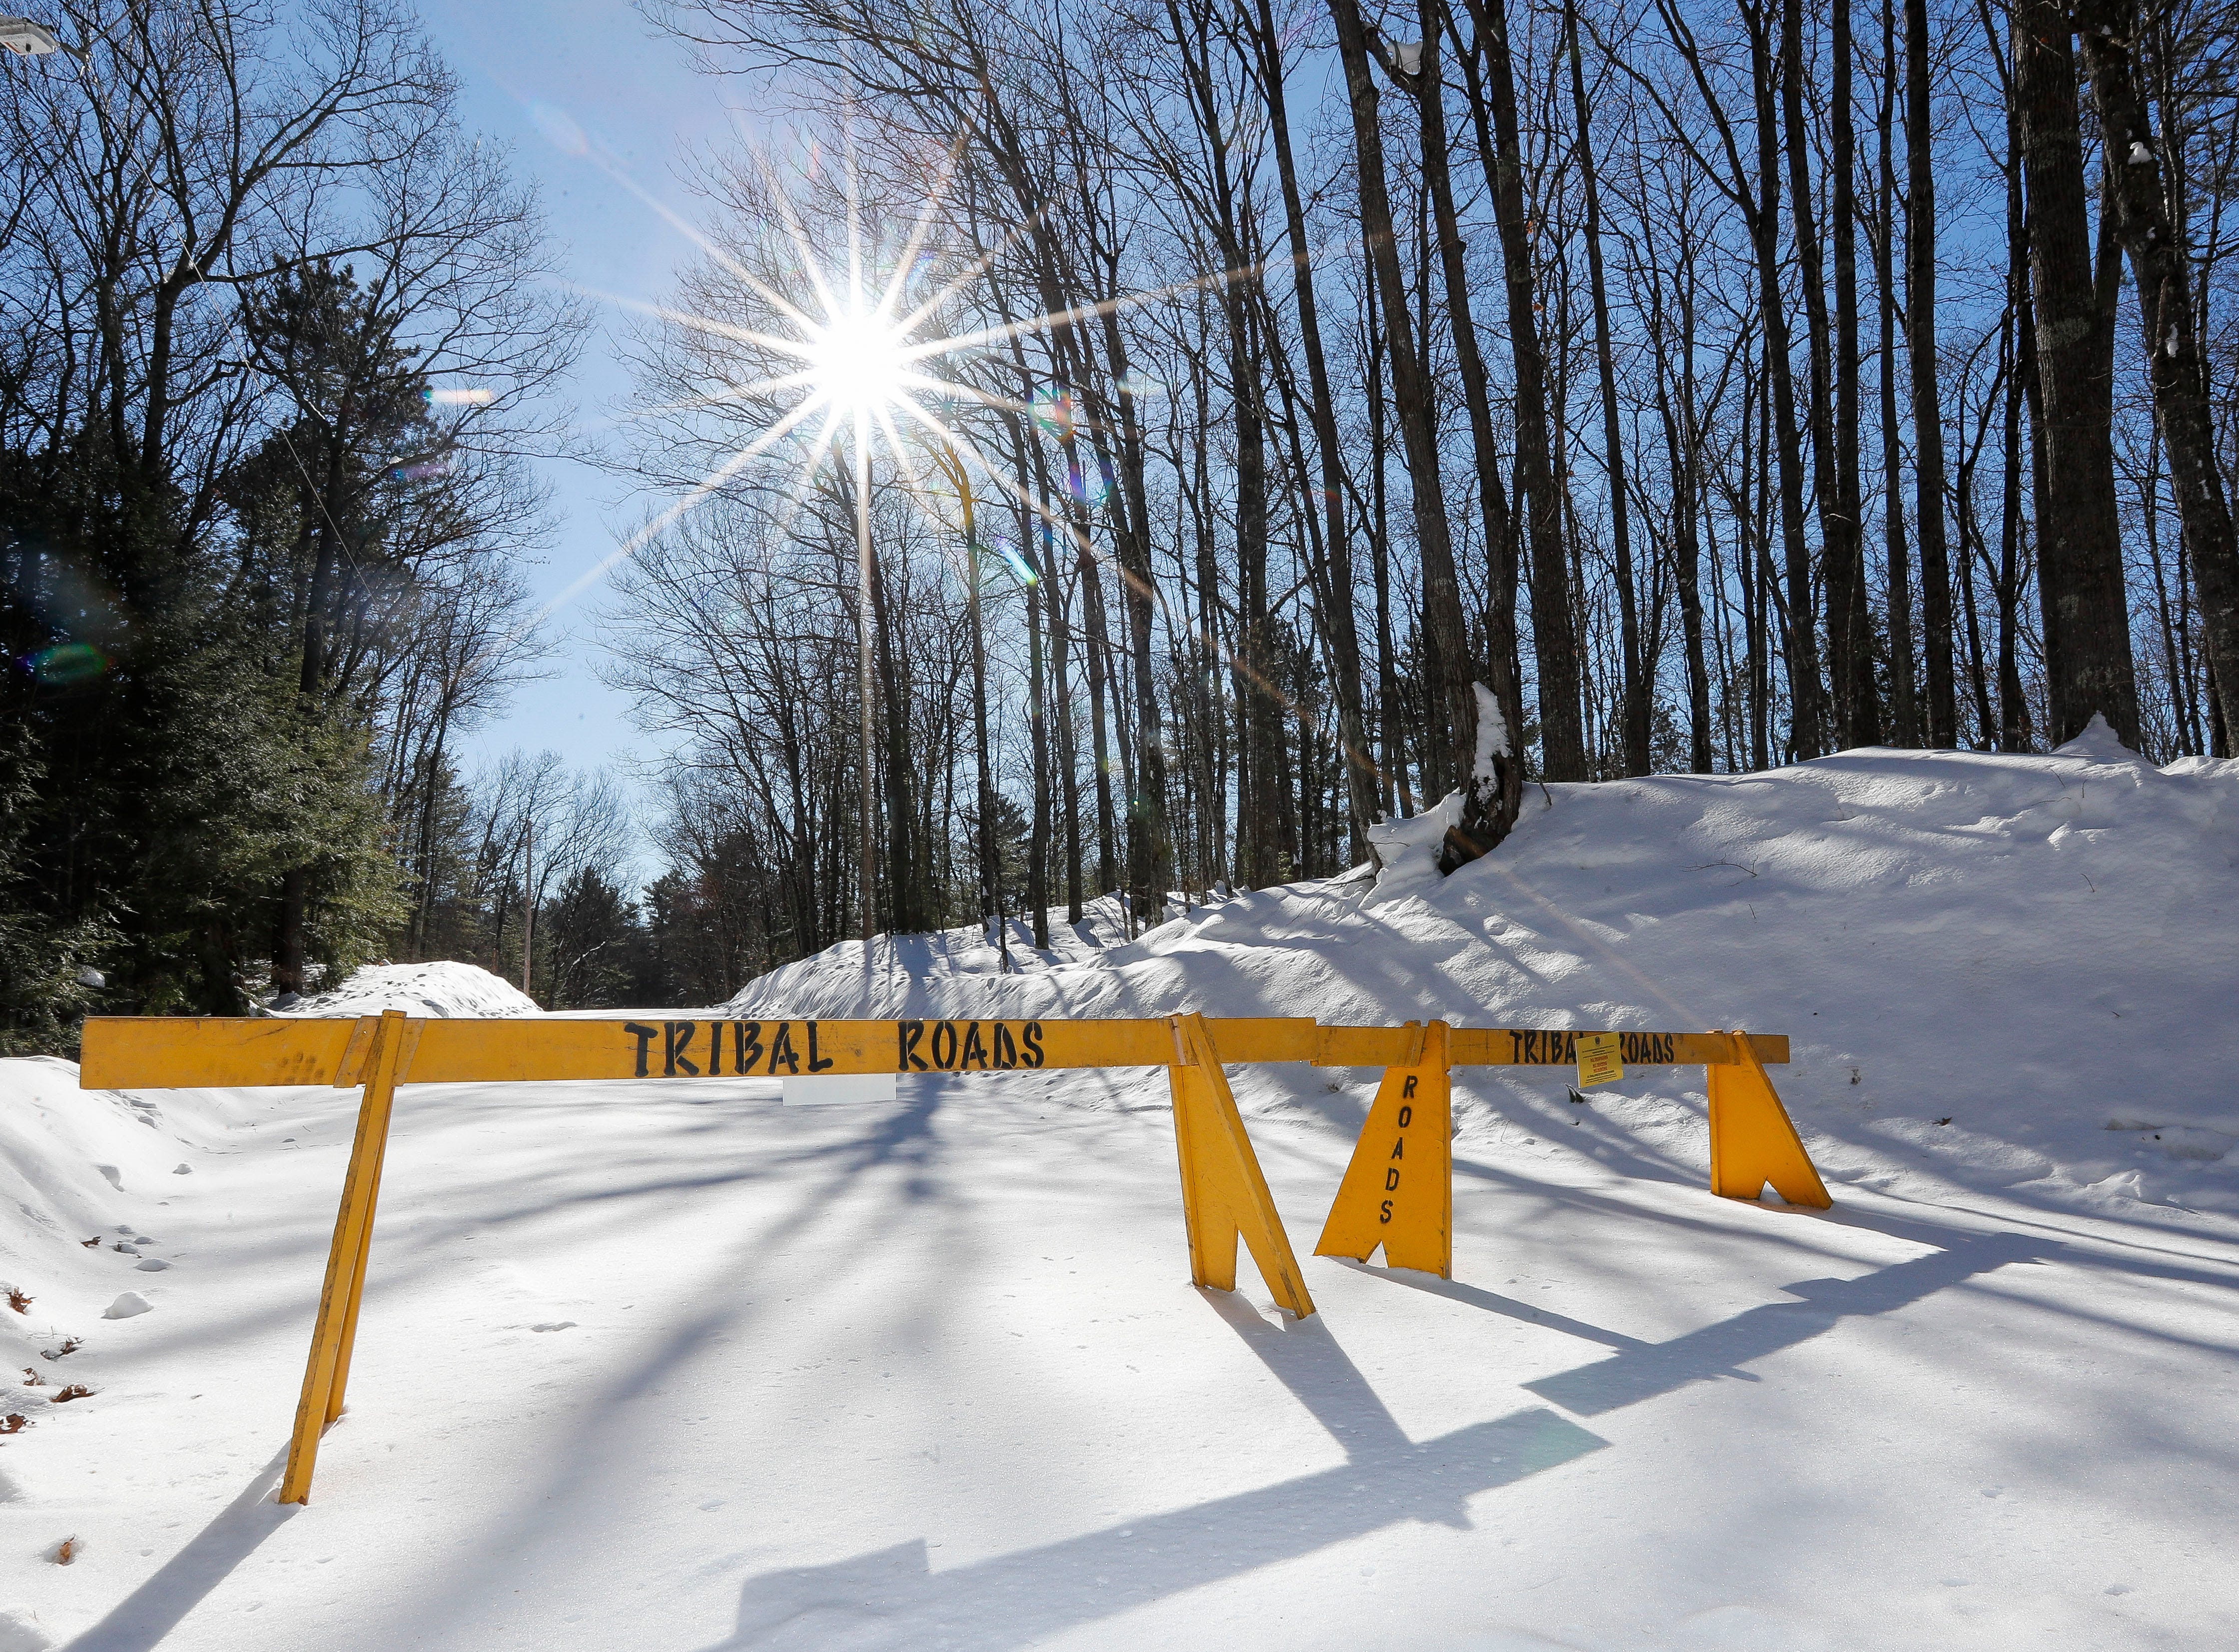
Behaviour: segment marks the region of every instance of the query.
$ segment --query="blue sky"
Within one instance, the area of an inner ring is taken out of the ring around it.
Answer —
[[[666,294],[673,271],[690,256],[689,242],[625,187],[568,146],[578,130],[643,189],[681,209],[688,204],[676,182],[678,159],[734,129],[725,86],[693,70],[681,46],[654,33],[623,0],[424,0],[421,11],[430,34],[463,82],[465,122],[510,146],[520,174],[538,180],[567,274],[588,289],[652,300]],[[466,745],[468,766],[514,747],[554,750],[581,766],[618,764],[651,747],[629,722],[628,704],[595,675],[605,608],[596,588],[555,613],[549,624],[563,642],[554,678],[519,692],[508,714],[479,729]],[[577,462],[544,462],[561,527],[552,548],[528,575],[540,602],[556,595],[608,554],[640,513],[618,479]],[[602,306],[570,388],[587,426],[628,388],[610,332],[622,319],[612,306]]]

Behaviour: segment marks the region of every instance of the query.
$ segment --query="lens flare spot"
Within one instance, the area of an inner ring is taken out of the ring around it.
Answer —
[[[1067,466],[1066,488],[1069,496],[1077,502],[1092,510],[1102,506],[1111,493],[1112,480],[1108,467],[1100,457],[1093,469],[1084,473],[1084,468],[1077,460]]]
[[[1007,567],[1022,587],[1031,587],[1039,583],[1038,576],[1033,567],[1010,541],[999,540],[991,545],[981,547],[985,553],[995,556]]]
[[[1049,391],[1037,394],[1032,402],[1033,417],[1040,428],[1062,438],[1069,438],[1073,432],[1075,422],[1074,401],[1069,394]]]
[[[430,388],[425,394],[425,400],[430,406],[488,406],[495,400],[495,391],[484,387]]]
[[[102,650],[88,643],[61,644],[30,656],[29,663],[32,677],[43,685],[59,687],[81,683],[98,677],[109,670],[112,662]]]

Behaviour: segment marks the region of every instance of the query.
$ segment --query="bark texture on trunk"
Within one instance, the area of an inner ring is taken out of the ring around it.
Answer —
[[[1432,691],[1442,700],[1449,770],[1461,778],[1462,819],[1449,831],[1440,866],[1448,872],[1497,846],[1512,826],[1522,795],[1514,731],[1486,727],[1487,763],[1478,764],[1480,709],[1497,715],[1499,709],[1489,689],[1483,693],[1470,668],[1468,641],[1439,472],[1431,395],[1405,296],[1394,236],[1367,36],[1354,0],[1328,0],[1346,77],[1365,233],[1377,279],[1392,386],[1410,476],[1423,576],[1426,634],[1438,661]]]
[[[1907,325],[1915,444],[1916,527],[1919,553],[1926,683],[1924,745],[1946,747],[1957,744],[1957,708],[1951,582],[1945,506],[1946,472],[1937,342],[1937,214],[1933,165],[1930,50],[1926,0],[1905,0],[1906,108],[1908,173],[1906,267]]]
[[[1586,779],[1578,647],[1560,505],[1553,476],[1545,354],[1539,332],[1530,234],[1523,189],[1520,131],[1505,0],[1470,0],[1469,10],[1477,33],[1497,147],[1489,170],[1502,249],[1513,370],[1518,492],[1528,547],[1544,766],[1551,781]]]
[[[2183,227],[2172,223],[2167,204],[2159,147],[2141,93],[2134,50],[2140,21],[2136,0],[2083,0],[2076,13],[2083,57],[2107,149],[2106,177],[2116,229],[2137,284],[2156,418],[2196,583],[2206,646],[2226,726],[2239,720],[2239,546],[2216,453],[2216,434]]]
[[[2053,745],[2075,738],[2097,713],[2134,748],[2139,738],[2139,707],[2128,619],[2113,465],[2110,327],[2095,280],[2070,21],[2054,0],[2020,0],[2013,25],[2018,39],[2016,95],[2021,115],[2031,282],[2046,488],[2038,518],[2039,575]]]

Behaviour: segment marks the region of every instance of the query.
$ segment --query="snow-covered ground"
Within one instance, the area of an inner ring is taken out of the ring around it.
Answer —
[[[1234,1297],[1190,1289],[1162,1077],[1151,1071],[906,1079],[893,1106],[786,1109],[766,1082],[408,1088],[401,1097],[348,1416],[327,1437],[309,1508],[271,1505],[352,1121],[350,1091],[80,1093],[67,1063],[0,1062],[0,1277],[34,1299],[0,1322],[0,1354],[43,1379],[0,1400],[30,1426],[0,1440],[0,1648],[712,1649],[754,1647],[2202,1648],[2239,1644],[2228,1542],[2239,1510],[2239,769],[2194,763],[2161,773],[2095,736],[2051,757],[1860,753],[1768,774],[1537,789],[1510,845],[1443,883],[1424,865],[1434,820],[1394,829],[1385,875],[1241,896],[1125,943],[1110,922],[1007,977],[973,934],[842,947],[757,982],[738,1007],[791,1015],[1248,1013],[1787,1032],[1797,1059],[1773,1074],[1837,1199],[1824,1214],[1711,1198],[1699,1071],[1648,1071],[1573,1105],[1558,1072],[1471,1071],[1458,1085],[1455,1281],[1310,1259],[1314,1319],[1277,1314],[1247,1264]],[[1235,1080],[1297,1250],[1310,1252],[1373,1075],[1264,1066]],[[127,1290],[150,1311],[103,1317]]]

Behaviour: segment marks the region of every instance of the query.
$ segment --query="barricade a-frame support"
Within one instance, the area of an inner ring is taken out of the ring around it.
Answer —
[[[1829,1208],[1832,1201],[1747,1033],[1736,1031],[1724,1035],[1732,1050],[1728,1061],[1706,1063],[1711,1144],[1711,1191],[1718,1197],[1757,1200],[1767,1182],[1790,1204]]]
[[[1451,1067],[1457,1065],[1550,1066],[1567,1065],[1576,1059],[1578,1032],[1452,1028],[1435,1021],[1427,1029],[1409,1023],[1410,1044],[1391,1059],[1318,1241],[1315,1254],[1368,1260],[1380,1244],[1387,1264],[1452,1277]],[[1788,1040],[1737,1031],[1692,1034],[1621,1033],[1626,1065],[1703,1065],[1706,1068],[1711,1144],[1711,1191],[1720,1197],[1755,1201],[1768,1182],[1788,1204],[1828,1209],[1832,1202],[1766,1071],[1761,1045],[1785,1061]],[[1372,1029],[1325,1028],[1324,1065],[1348,1065],[1345,1057],[1387,1047],[1393,1034]]]
[[[1193,1283],[1225,1291],[1235,1289],[1237,1241],[1241,1237],[1277,1304],[1303,1319],[1316,1311],[1202,1015],[1172,1017],[1176,1060],[1169,1071]]]
[[[1319,1240],[1315,1254],[1367,1261],[1380,1244],[1388,1265],[1452,1277],[1452,1192],[1450,1028],[1442,1020],[1425,1026],[1412,1025],[1412,1046],[1401,1064],[1387,1068]]]
[[[362,1056],[364,1079],[357,1126],[339,1208],[278,1503],[307,1503],[320,1439],[343,1409],[396,1084],[409,1052],[410,1019],[394,1010],[360,1025],[370,1046]],[[339,1084],[349,1075],[362,1041],[355,1036],[336,1078]]]

